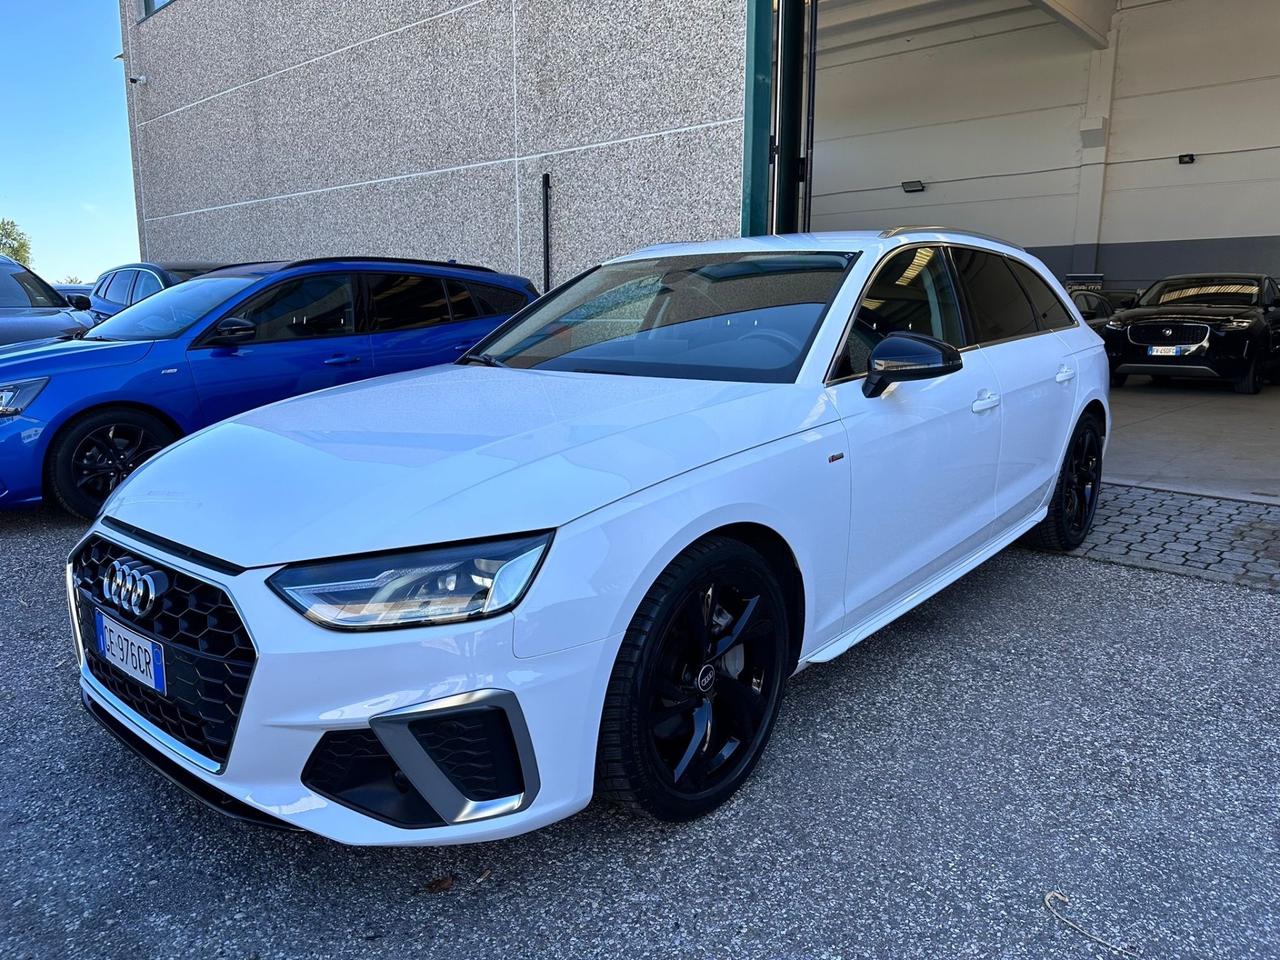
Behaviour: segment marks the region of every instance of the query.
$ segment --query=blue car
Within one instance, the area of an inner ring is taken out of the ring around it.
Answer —
[[[335,385],[454,360],[538,294],[527,279],[453,263],[365,258],[333,258],[238,265],[222,268],[160,291],[96,326],[61,339],[0,347],[0,507],[34,505],[47,496],[77,516],[93,517],[112,490],[142,462],[182,435],[253,407]]]
[[[122,265],[105,272],[96,280],[88,294],[90,303],[89,308],[95,322],[99,322],[161,290],[219,268],[220,264],[206,263],[161,263],[142,262]]]

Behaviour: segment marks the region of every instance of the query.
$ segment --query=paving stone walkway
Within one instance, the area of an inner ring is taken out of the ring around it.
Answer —
[[[1211,579],[1280,592],[1280,506],[1170,492],[1104,483],[1103,497],[1098,507],[1094,528],[1077,555],[1103,561]]]

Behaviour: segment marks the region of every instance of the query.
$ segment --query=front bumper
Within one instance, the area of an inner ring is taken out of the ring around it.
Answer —
[[[0,419],[0,508],[36,505],[42,500],[42,478],[43,468],[45,424],[41,421],[19,415]]]
[[[1249,330],[1224,330],[1209,324],[1185,324],[1204,328],[1202,335],[1197,335],[1192,342],[1184,342],[1190,338],[1180,337],[1168,344],[1178,348],[1178,356],[1153,356],[1148,348],[1163,345],[1155,331],[1162,329],[1162,323],[1146,323],[1141,325],[1135,324],[1121,330],[1105,329],[1104,338],[1111,372],[1117,374],[1236,380],[1245,374],[1253,357],[1254,348]],[[1135,342],[1135,328],[1139,329]]]
[[[580,810],[591,798],[599,717],[608,675],[607,639],[539,657],[517,658],[513,649],[514,619],[510,614],[464,624],[360,633],[335,632],[311,623],[283,603],[265,583],[278,568],[218,571],[110,528],[90,532],[124,548],[133,556],[212,584],[227,593],[249,632],[257,654],[226,757],[219,763],[171,735],[111,691],[96,674],[113,668],[90,657],[77,607],[90,602],[115,618],[121,613],[77,587],[70,567],[68,581],[84,697],[92,715],[169,777],[210,805],[243,819],[308,830],[343,843],[393,845],[464,843],[507,837],[539,827]]]

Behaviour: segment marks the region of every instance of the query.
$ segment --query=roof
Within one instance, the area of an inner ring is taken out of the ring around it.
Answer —
[[[616,258],[613,262],[662,256],[701,255],[740,253],[831,252],[838,253],[885,250],[912,242],[963,243],[1009,252],[1026,253],[1020,247],[1003,240],[974,232],[937,226],[898,227],[882,230],[847,231],[741,237],[712,241],[653,245]]]
[[[293,260],[263,261],[224,265],[209,271],[205,276],[262,276],[282,270],[315,265],[332,264],[401,265],[468,272],[480,272],[492,276],[495,281],[518,281],[522,284],[529,282],[515,275],[500,273],[493,268],[450,261],[442,261],[389,257],[355,256],[336,256]]]
[[[280,270],[289,265],[288,261],[264,261],[225,265],[209,272],[204,276],[236,276],[240,277],[257,276],[263,276]]]

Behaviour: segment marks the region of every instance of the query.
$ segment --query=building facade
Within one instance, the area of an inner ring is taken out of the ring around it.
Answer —
[[[737,232],[741,210],[745,29],[743,0],[680,3],[673,0],[364,0],[173,0],[150,14],[141,0],[121,0],[124,49],[129,90],[140,238],[144,258],[236,261],[350,253],[436,258],[481,263],[543,281],[543,173],[550,174],[550,259],[552,280],[561,281],[595,259],[657,240],[703,239]]]
[[[1102,273],[1109,283],[1138,285],[1170,272],[1233,269],[1280,273],[1280,71],[1275,67],[1280,7],[1274,0],[820,0],[810,48],[803,0],[641,0],[364,0],[167,0],[121,0],[131,125],[143,257],[224,261],[349,253],[460,259],[525,274],[542,286],[545,261],[554,283],[607,256],[653,242],[701,239],[770,228],[776,197],[805,193],[804,164],[774,162],[806,152],[808,103],[812,101],[812,229],[939,223],[1003,235],[1040,253],[1058,273]],[[813,94],[798,60],[816,49]]]

